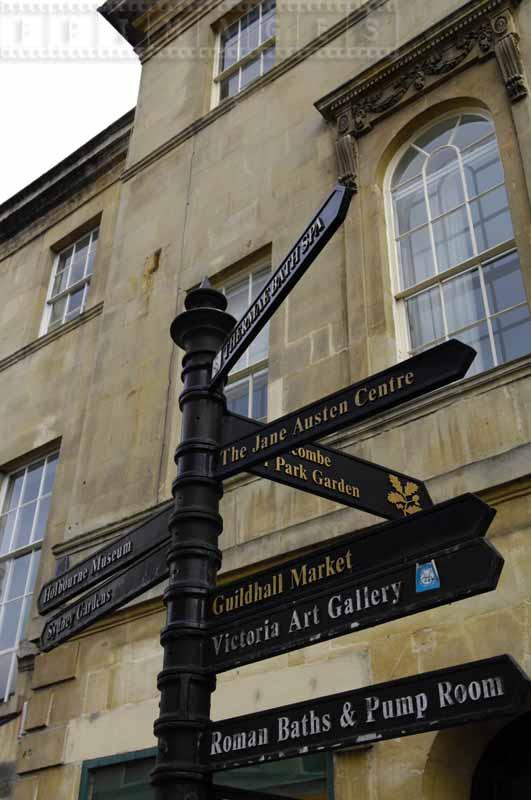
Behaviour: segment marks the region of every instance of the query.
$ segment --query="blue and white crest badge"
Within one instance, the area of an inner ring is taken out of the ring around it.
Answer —
[[[419,593],[439,589],[441,585],[435,559],[430,562],[422,564],[417,564],[416,571],[416,592]]]

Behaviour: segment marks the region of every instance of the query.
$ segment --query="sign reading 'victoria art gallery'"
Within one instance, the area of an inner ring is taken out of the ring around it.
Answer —
[[[215,387],[230,371],[263,328],[279,306],[323,249],[345,219],[353,194],[353,190],[341,185],[337,185],[263,289],[231,332],[214,360],[211,386]]]
[[[260,431],[229,443],[221,449],[216,479],[225,479],[271,459],[287,451],[292,451],[304,444],[393,408],[437,388],[464,377],[476,355],[473,349],[453,338],[394,366],[265,425]]]
[[[416,513],[433,505],[425,484],[418,479],[347,454],[337,450],[319,445],[307,444],[250,468],[250,472],[264,478],[355,508],[389,519],[399,519]],[[261,431],[265,425],[249,418],[227,412],[223,422],[223,445],[235,439]]]
[[[429,552],[421,559],[413,559],[402,565],[382,571],[373,571],[362,579],[345,581],[338,578],[330,581],[334,586],[305,600],[294,599],[289,603],[280,603],[267,611],[212,630],[208,661],[217,673],[364,629],[496,589],[504,560],[491,544],[482,538],[462,545],[454,546],[442,552]]]
[[[213,769],[219,770],[293,757],[323,749],[371,743],[517,713],[523,708],[529,686],[527,678],[510,656],[501,656],[324,697],[263,712],[238,717],[211,724],[209,735],[205,737],[204,756]]]

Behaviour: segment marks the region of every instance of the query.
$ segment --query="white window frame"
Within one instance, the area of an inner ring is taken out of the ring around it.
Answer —
[[[13,575],[14,563],[18,559],[31,553],[33,559],[28,571],[27,582],[31,574],[36,579],[39,565],[40,555],[45,537],[32,542],[30,534],[30,542],[24,546],[14,549],[0,556],[0,564],[7,564],[9,571],[2,589],[2,598],[0,604],[0,632],[2,628],[5,608],[4,596],[9,592]],[[31,609],[33,592],[29,592],[27,583],[22,598],[22,612],[18,624],[14,646],[0,651],[0,657],[11,652],[12,660],[4,697],[0,697],[0,703],[6,702],[13,693],[15,686],[17,671],[17,660],[16,655],[25,633],[22,623],[27,623]],[[31,467],[44,460],[44,465],[38,498],[41,498],[41,491],[48,461],[59,456],[59,450],[53,450],[22,464],[11,471],[0,474],[0,512],[4,512],[4,506],[11,478],[23,470],[25,474],[20,496],[22,497],[27,474]],[[13,533],[15,532],[20,506],[18,504],[16,518],[13,527]],[[32,532],[37,519],[38,509],[34,516]],[[23,612],[29,603],[27,615]],[[54,488],[52,484],[50,495],[52,497]]]
[[[453,117],[472,115],[483,117],[491,123],[495,134],[500,158],[503,167],[502,156],[494,120],[485,110],[474,107],[462,107],[457,109],[453,109],[433,119],[417,129],[397,151],[388,166],[384,181],[384,199],[388,250],[391,276],[391,289],[393,297],[393,314],[395,326],[398,360],[408,359],[413,349],[410,340],[406,303],[407,299],[431,287],[443,284],[446,280],[486,264],[499,256],[518,250],[514,237],[482,252],[441,273],[435,275],[403,291],[400,285],[400,272],[401,266],[396,244],[398,237],[394,212],[392,182],[398,164],[410,146],[425,133],[438,124]],[[491,319],[498,315],[494,314],[489,317],[488,324],[489,336],[494,359],[496,360],[496,349],[493,345]],[[512,217],[510,196],[505,179],[504,184],[507,191],[509,210]],[[484,292],[483,270],[479,269],[482,291]],[[468,201],[466,213],[470,214]],[[505,309],[502,314],[512,309]]]
[[[223,26],[217,31],[214,52],[214,72],[211,103],[212,108],[237,96],[242,91],[240,79],[238,90],[235,94],[221,100],[221,85],[224,80],[240,70],[247,64],[255,60],[258,55],[262,56],[263,52],[276,45],[276,33],[263,41],[254,49],[243,57],[236,60],[234,64],[220,72],[222,34],[229,28],[237,22],[239,26],[238,41],[238,55],[240,50],[241,32],[241,20],[253,9],[249,6],[238,16],[225,18]],[[252,7],[258,7],[260,23],[262,18],[262,8],[265,0],[261,0]],[[255,80],[265,75],[263,58],[261,58],[260,75]],[[275,4],[275,18],[279,7]]]
[[[232,371],[229,374],[226,389],[238,383],[245,381],[249,381],[249,403],[247,416],[251,417],[249,406],[252,398],[254,380],[267,372],[267,378],[266,385],[269,390],[269,323],[267,324],[268,336],[268,341],[267,356],[264,358],[247,365],[236,372]],[[249,281],[249,295],[252,295],[252,283],[253,277],[267,271],[271,274],[271,262],[269,259],[261,262],[250,270],[242,274],[235,276],[220,288],[225,296],[229,291],[245,281]],[[269,397],[268,399],[267,410],[269,412]]]
[[[84,293],[82,302],[78,313],[74,319],[85,311],[94,267],[95,255],[92,260],[92,268],[91,272],[82,278],[55,295],[52,294],[55,281],[57,275],[61,257],[66,251],[75,246],[88,235],[90,239],[87,257],[91,254],[94,246],[94,234],[98,235],[95,247],[97,248],[99,240],[100,224],[98,223],[89,230],[79,236],[66,247],[55,253],[51,276],[47,292],[43,316],[39,335],[41,336],[60,328],[67,323],[63,320],[50,329],[51,316],[54,303],[64,297],[67,297],[84,287]]]

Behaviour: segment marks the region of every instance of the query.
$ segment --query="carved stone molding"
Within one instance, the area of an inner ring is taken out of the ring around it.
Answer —
[[[336,149],[338,165],[338,176],[341,183],[357,191],[358,162],[357,157],[357,144],[355,139],[350,133],[337,138]]]
[[[419,36],[406,45],[317,102],[316,107],[325,118],[336,125],[339,140],[347,134],[358,137],[363,135],[382,119],[459,72],[472,65],[495,56],[499,63],[502,76],[512,101],[520,99],[528,92],[511,8],[519,4],[520,0],[472,0],[461,9]]]

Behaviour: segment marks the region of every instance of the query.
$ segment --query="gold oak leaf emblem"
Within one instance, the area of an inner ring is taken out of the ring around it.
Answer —
[[[400,479],[394,475],[389,475],[390,482],[394,489],[387,496],[388,501],[406,516],[420,512],[422,510],[420,504],[420,497],[418,493],[419,488],[418,485],[410,481],[406,482],[404,486]]]

